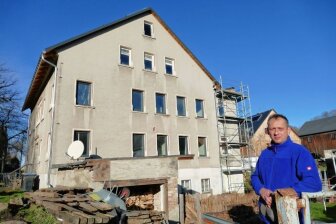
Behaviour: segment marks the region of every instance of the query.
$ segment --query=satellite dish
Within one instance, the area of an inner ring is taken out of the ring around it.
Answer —
[[[67,155],[71,157],[73,159],[77,159],[83,154],[84,150],[84,145],[81,141],[77,140],[73,142],[69,145],[67,152]]]

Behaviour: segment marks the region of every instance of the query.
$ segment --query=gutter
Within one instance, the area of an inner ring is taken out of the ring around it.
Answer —
[[[54,73],[54,77],[53,86],[51,107],[52,111],[51,116],[51,124],[50,129],[48,135],[48,153],[49,151],[48,164],[47,182],[47,186],[52,187],[51,183],[50,182],[51,169],[52,159],[52,147],[54,134],[53,131],[55,120],[55,108],[56,96],[57,78],[57,74],[58,70],[57,65],[56,65],[49,61],[44,58],[44,55],[45,51],[44,51],[41,56],[41,59],[48,64],[55,68]]]

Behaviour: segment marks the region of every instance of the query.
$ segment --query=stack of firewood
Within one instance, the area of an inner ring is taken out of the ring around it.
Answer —
[[[126,206],[132,208],[136,208],[146,210],[153,210],[154,208],[154,195],[152,194],[149,194],[145,195],[131,196],[126,199]]]
[[[34,192],[25,192],[25,198],[29,200],[29,202],[42,206],[49,212],[59,219],[63,221],[63,223],[75,224],[108,223],[119,223],[124,216],[128,224],[135,224],[146,223],[157,224],[165,222],[164,216],[165,218],[164,212],[153,211],[154,195],[148,195],[132,196],[127,199],[130,203],[126,203],[128,208],[130,207],[138,209],[146,209],[146,211],[122,211],[107,203],[99,201],[95,201],[92,197],[89,196],[93,189],[76,187],[74,188],[59,186],[54,188],[40,189]]]
[[[29,199],[29,201],[38,205],[43,206],[46,210],[65,222],[66,223],[72,223],[76,224],[85,223],[110,223],[118,219],[118,215],[116,209],[111,205],[106,203],[93,200],[88,194],[93,189],[83,188],[56,187],[56,188],[41,189],[37,191],[33,192],[25,192],[25,198]]]
[[[127,223],[130,224],[158,224],[165,223],[164,214],[164,212],[160,212],[152,210],[148,211],[131,211],[127,212]]]

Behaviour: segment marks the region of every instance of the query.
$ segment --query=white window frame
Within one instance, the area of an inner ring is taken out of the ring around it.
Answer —
[[[153,54],[146,52],[144,54],[144,70],[149,71],[155,72],[153,71],[157,70],[155,68],[155,59],[154,54]],[[151,62],[152,68],[150,69],[146,69],[145,63],[146,59]]]
[[[165,62],[164,60],[165,68],[165,74],[167,75],[172,75],[172,76],[176,75],[175,70],[175,60],[171,58],[167,57],[165,57]],[[171,73],[167,73],[167,69],[166,66],[169,65],[172,67],[172,73],[170,74]]]
[[[181,180],[181,186],[182,186],[184,190],[191,190],[192,188],[192,184],[191,179],[184,179],[186,180]],[[185,186],[188,185],[190,186]]]
[[[158,114],[162,115],[166,115],[168,114],[167,103],[167,94],[158,92],[155,92],[155,113]],[[157,107],[157,95],[163,95],[164,97],[164,113],[162,113],[158,112]]]
[[[157,155],[160,156],[167,156],[170,154],[168,153],[169,149],[168,151],[169,145],[169,139],[167,134],[157,134],[156,137],[156,143]],[[166,138],[166,155],[159,155],[158,147],[157,146],[158,140],[158,136],[165,136]]]
[[[92,130],[86,129],[73,129],[72,134],[72,140],[75,141],[74,138],[75,140],[75,134],[76,130],[78,132],[88,132],[89,140],[88,138],[87,148],[88,146],[87,150],[87,154],[84,154],[84,150],[83,153],[81,156],[82,158],[86,158],[90,156],[92,147],[92,142],[93,142],[92,138],[93,134],[92,135]],[[84,146],[85,148],[85,145],[83,142]]]
[[[75,91],[74,95],[75,95],[74,99],[74,103],[76,106],[85,107],[92,107],[93,103],[93,83],[88,81],[80,80],[76,80],[75,85]],[[89,93],[89,103],[88,105],[82,104],[77,104],[77,92],[78,82],[85,83],[89,84],[90,88]]]
[[[176,116],[181,117],[186,117],[188,116],[187,107],[187,98],[184,96],[177,95],[176,98]],[[184,103],[185,115],[179,115],[178,112],[178,98],[184,98]]]
[[[144,107],[145,103],[144,96],[144,91],[140,89],[132,89],[132,97],[131,95],[132,99],[132,111],[135,112],[145,112],[145,105]],[[142,108],[141,108],[142,110],[141,111],[135,110],[134,111],[133,100],[133,91],[137,91],[142,93],[141,96],[142,96],[141,100],[142,102],[141,101]]]
[[[153,38],[154,36],[154,30],[153,23],[148,21],[144,21],[144,33],[143,34],[144,36]],[[145,25],[149,25],[150,27],[150,29],[151,35],[147,35],[145,32]]]
[[[202,179],[201,180],[201,189],[202,193],[210,193],[211,191],[210,178],[204,178]]]
[[[144,133],[139,132],[135,132],[133,133],[132,134],[132,144],[131,157],[138,158],[138,157],[141,158],[146,157],[146,134]],[[134,156],[134,150],[133,146],[134,148],[133,141],[134,135],[143,135],[143,156]]]
[[[180,134],[182,135],[178,135],[178,145],[179,155],[189,155],[190,153],[190,149],[189,151],[190,146],[189,141],[189,137],[188,135]],[[180,137],[185,137],[186,139],[187,146],[186,153],[187,154],[181,154],[180,147]]]
[[[123,66],[133,67],[131,66],[133,66],[132,57],[132,49],[128,47],[124,46],[120,46],[119,51],[119,64]],[[123,64],[121,60],[122,50],[128,51],[129,63],[130,64]]]
[[[195,108],[196,118],[204,118],[206,117],[205,112],[205,103],[203,99],[195,99]],[[198,115],[197,110],[197,101],[201,101],[202,103],[202,114],[204,115],[200,116]]]
[[[198,136],[197,140],[198,142],[198,151],[199,157],[208,157],[208,141],[207,137],[203,136]],[[201,138],[205,140],[204,144],[205,148],[205,155],[201,155],[200,152],[199,139]]]

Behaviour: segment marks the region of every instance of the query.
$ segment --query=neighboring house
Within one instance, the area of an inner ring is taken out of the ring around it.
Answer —
[[[323,157],[325,156],[325,150],[336,150],[336,116],[331,116],[333,117],[329,117],[311,121],[305,122],[298,132],[302,140],[302,144],[307,148],[314,154]]]
[[[110,175],[106,178],[115,181],[134,181],[139,179],[160,185],[160,189],[165,189],[161,184],[165,183],[168,190],[165,199],[172,218],[177,219],[175,204],[177,204],[177,193],[174,189],[178,184],[197,192],[218,194],[223,192],[223,186],[219,158],[219,148],[213,84],[216,80],[201,63],[152,9],[145,9],[115,22],[78,36],[44,50],[38,62],[36,70],[23,106],[23,110],[30,109],[29,144],[28,163],[36,164],[31,171],[38,173],[40,180],[40,186],[75,184],[74,177],[59,176],[59,168],[76,162],[66,155],[69,146],[75,139],[84,142],[84,152],[79,161],[89,158],[93,153],[109,161]],[[113,182],[118,184],[126,182]],[[83,185],[89,184],[83,181]]]
[[[336,155],[336,116],[329,117],[305,122],[298,132],[302,140],[302,144],[309,149],[312,154],[317,158],[322,158],[321,164],[325,163],[326,167],[325,168],[321,167],[323,183],[327,186],[335,185],[336,183],[335,173]]]
[[[252,120],[254,133],[251,139],[252,144],[254,153],[255,153],[255,156],[259,156],[262,150],[264,149],[270,144],[271,140],[269,136],[266,132],[267,125],[267,121],[270,116],[276,113],[278,113],[273,109],[271,109],[264,112],[259,113],[252,116]],[[298,143],[296,144],[301,144],[301,140],[296,131],[295,131],[292,127],[289,135],[293,142]]]

